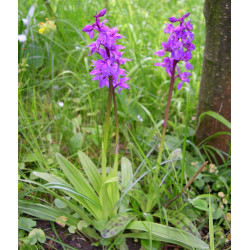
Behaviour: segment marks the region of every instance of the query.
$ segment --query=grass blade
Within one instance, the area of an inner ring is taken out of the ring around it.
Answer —
[[[127,229],[134,230],[146,231],[148,233],[146,234],[136,234],[136,237],[148,239],[148,235],[149,229],[151,226],[152,240],[159,240],[165,242],[177,244],[188,248],[209,249],[209,246],[204,242],[197,237],[191,234],[186,232],[186,231],[163,225],[151,222],[143,221],[132,221],[127,227]],[[134,234],[127,234],[127,238],[129,235],[130,237]],[[125,236],[126,238],[126,233]],[[146,236],[147,238],[144,237]]]

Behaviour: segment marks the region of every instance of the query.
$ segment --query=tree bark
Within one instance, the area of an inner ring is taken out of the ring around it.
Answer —
[[[205,0],[204,9],[204,13],[206,24],[206,35],[202,73],[200,87],[198,107],[197,118],[197,123],[200,114],[206,111],[213,111],[218,113],[231,122],[231,0]],[[227,127],[215,119],[210,117],[206,116],[197,129],[196,133],[197,143],[203,142],[202,141],[217,132],[230,131]],[[209,145],[213,146],[227,153],[229,150],[229,142],[231,142],[231,138],[227,135],[220,135],[209,142]]]

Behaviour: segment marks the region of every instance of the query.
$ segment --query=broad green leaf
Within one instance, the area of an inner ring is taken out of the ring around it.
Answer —
[[[202,179],[198,179],[194,181],[194,183],[196,186],[197,187],[201,190],[201,188],[202,190],[205,184],[204,180]]]
[[[61,155],[57,153],[56,156],[58,162],[64,173],[78,192],[87,197],[91,200],[96,204],[100,206],[100,201],[98,197],[88,182],[79,170],[72,164]],[[94,211],[96,210],[96,214],[101,213],[101,210],[98,210],[96,206],[91,202],[88,202],[89,207]]]
[[[20,214],[21,213],[23,213],[28,214],[32,216],[37,217],[44,220],[54,221],[61,216],[64,216],[69,219],[67,220],[66,224],[70,226],[76,226],[78,221],[78,220],[69,214],[59,209],[53,207],[47,206],[40,204],[27,202],[23,201],[19,201],[19,206],[18,206]]]
[[[115,171],[110,171],[109,175],[108,176],[104,181],[103,179],[103,184],[101,189],[100,192],[100,199],[102,206],[105,220],[106,219],[110,218],[115,214],[116,214],[117,209],[115,205],[116,205],[119,199],[119,197],[118,180],[119,180]]]
[[[95,165],[88,156],[84,153],[80,151],[78,151],[78,156],[80,160],[82,166],[90,181],[92,185],[98,194],[99,194],[100,189],[102,184],[102,179],[100,174],[98,171],[98,170]]]
[[[82,202],[86,208],[87,209],[98,219],[102,212],[101,206],[92,200],[88,197],[78,192],[78,191],[71,187],[67,185],[55,183],[50,183],[43,185],[47,188],[52,189],[58,189],[64,191],[70,196],[72,196],[71,193],[76,199],[77,196],[80,197]],[[99,211],[99,216],[98,214]],[[84,199],[82,199],[83,197]],[[78,200],[77,198],[76,200]],[[82,201],[84,200],[84,202]]]
[[[57,198],[54,200],[54,202],[56,207],[60,209],[63,209],[67,207],[67,205],[63,202]]]
[[[18,227],[21,228],[28,230],[30,230],[34,227],[35,227],[37,223],[35,223],[37,222],[29,218],[21,217],[23,218],[19,218],[18,221]]]
[[[42,229],[38,229],[37,228],[33,229],[30,233],[29,232],[28,239],[31,245],[35,245],[37,242],[38,240],[40,243],[44,243],[46,239],[46,236],[43,230]]]
[[[202,238],[201,237],[199,232],[192,222],[187,216],[182,213],[175,211],[171,210],[167,210],[167,216],[168,222],[169,222],[177,228],[180,229],[184,230],[189,233],[191,233],[198,237],[198,238]],[[153,215],[159,218],[160,216],[159,212],[158,212]]]
[[[132,189],[131,192],[131,194],[133,197],[138,203],[142,211],[145,212],[146,210],[147,203],[148,197],[148,195],[143,192],[142,189]]]
[[[37,44],[30,44],[25,51],[24,56],[25,57],[27,57],[28,55],[27,63],[30,67],[34,68],[38,68],[42,66],[44,61],[43,48],[42,48]]]
[[[191,204],[195,207],[201,210],[205,211],[209,211],[208,205],[208,201],[207,198],[211,197],[212,198],[218,200],[216,199],[220,199],[219,198],[213,195],[207,194],[202,194],[204,195],[200,195],[191,200],[190,201]],[[214,208],[213,211],[214,213]]]
[[[105,230],[104,228],[101,232],[102,237],[106,238],[110,238],[117,235],[123,230],[125,229],[128,224],[135,216],[135,215],[127,213],[124,213],[116,215],[115,216],[111,218],[105,226]]]
[[[77,224],[79,220],[67,213],[56,208],[51,207],[40,204],[27,202],[23,201],[19,201],[19,212],[22,213],[28,214],[35,217],[45,220],[56,222],[57,219],[61,216],[65,216],[67,219],[66,223],[68,226],[72,226],[77,227]],[[100,236],[91,228],[89,227],[81,230],[83,234],[87,235],[87,236],[96,240],[100,240]],[[86,215],[85,218],[86,216],[88,220],[88,218]]]
[[[122,180],[122,186],[123,190],[126,188],[129,183],[131,183],[132,185],[133,173],[132,166],[130,161],[126,157],[122,157],[121,160],[121,164]]]
[[[82,195],[70,186],[69,186],[67,182],[60,178],[54,175],[40,172],[33,172],[35,175],[49,182],[49,184],[42,185],[36,182],[33,183],[40,186],[41,186],[47,190],[51,193],[52,191],[48,189],[51,188],[52,183],[53,187],[58,189],[63,192],[69,196],[74,200],[78,202],[91,212],[95,211],[89,207],[89,205],[86,201],[86,199],[95,204],[94,202],[87,197]],[[63,202],[65,203],[75,211],[78,212],[86,221],[86,215],[81,212],[79,213],[79,208],[75,207],[72,203],[66,202],[64,198],[62,201],[62,197],[53,192],[54,197],[55,196]],[[95,212],[94,213],[95,216]]]
[[[34,171],[36,172],[33,172],[34,175],[44,180],[45,180],[50,183],[54,183],[69,184],[66,181],[61,178],[51,174],[39,172]]]
[[[39,186],[46,190],[50,195],[52,195],[64,203],[79,215],[80,215],[80,217],[87,221],[88,221],[88,223],[92,224],[92,221],[84,212],[79,206],[75,205],[68,200],[58,194],[47,187],[46,184],[44,185],[41,184],[33,181],[30,181],[26,180],[25,182],[31,183]],[[82,206],[87,206],[85,199],[78,195],[80,195],[76,190],[75,193],[69,192],[65,191],[65,189],[61,189],[61,191],[65,192],[65,194],[66,194],[72,198],[72,200],[79,202],[79,204],[84,205]],[[56,185],[64,185],[62,184],[56,183],[58,184]],[[50,184],[54,185],[56,184],[50,183]],[[72,187],[69,188],[73,189]],[[23,179],[22,181],[24,181]]]
[[[75,153],[82,148],[83,140],[83,135],[81,133],[77,133],[73,135],[70,140],[70,150],[72,154]]]
[[[217,207],[213,213],[212,215],[213,219],[217,220],[217,219],[221,218],[223,214],[223,210],[219,207]]]
[[[124,191],[127,187],[128,185],[133,183],[133,172],[131,162],[126,157],[122,157],[121,160],[121,191]],[[120,213],[123,212],[125,212],[128,207],[130,199],[130,197],[129,195],[125,195],[121,201],[121,204],[119,209]]]
[[[149,235],[148,236],[149,229],[150,227],[152,236],[152,240],[156,240],[175,244],[191,249],[195,248],[202,249],[209,249],[209,246],[204,242],[197,237],[183,230],[178,229],[171,227],[155,223],[146,221],[131,221],[133,222],[129,223],[126,229],[135,230],[145,231],[148,233],[140,233],[124,234],[124,237],[135,237],[144,239],[148,239]]]
[[[114,182],[118,182],[119,178],[118,180],[118,177],[109,177],[105,180],[104,184],[106,184]]]
[[[211,202],[211,198],[209,195],[209,237],[210,245],[210,249],[212,250],[216,249],[214,247],[214,231],[213,222],[212,209]]]
[[[208,204],[206,200],[199,199],[195,199],[193,200],[192,200],[191,204],[195,207],[201,210],[208,211],[209,211],[208,206]]]
[[[87,228],[89,225],[90,224],[83,220],[80,220],[77,225],[77,228],[80,230],[84,229],[82,228]]]
[[[168,135],[166,135],[165,140],[166,145],[171,148],[174,149],[178,147],[182,143],[180,139],[176,136]]]
[[[210,116],[215,119],[222,123],[223,124],[230,129],[231,129],[231,123],[222,116],[219,114],[213,111],[206,111],[208,112],[203,112],[199,117],[199,125],[200,123],[204,118],[206,115]]]
[[[108,184],[104,184],[100,190],[100,194],[99,194],[101,205],[102,205],[103,217],[102,219],[98,219],[101,220],[106,219],[113,215],[113,211],[112,202],[108,193]]]
[[[93,221],[93,225],[96,230],[101,231],[104,229],[107,222],[107,219],[103,220],[100,220],[96,221],[98,220]]]
[[[68,226],[68,231],[73,234],[76,232],[76,227],[74,226],[70,226],[69,228]]]

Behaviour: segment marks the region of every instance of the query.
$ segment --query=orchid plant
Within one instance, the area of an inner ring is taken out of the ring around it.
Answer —
[[[191,24],[191,20],[185,22],[185,20],[191,13],[187,13],[180,18],[170,17],[169,19],[170,23],[166,23],[166,27],[163,32],[169,34],[168,40],[161,43],[162,49],[156,52],[155,55],[163,57],[163,62],[159,62],[155,63],[155,66],[159,66],[165,68],[168,74],[171,79],[164,119],[160,145],[157,159],[155,169],[154,183],[157,185],[157,193],[155,187],[150,184],[148,194],[144,193],[144,197],[147,197],[146,202],[141,208],[144,212],[151,212],[154,207],[158,201],[158,197],[164,190],[164,184],[163,186],[158,177],[161,165],[163,165],[162,160],[162,156],[165,139],[166,129],[170,106],[175,80],[180,79],[180,81],[177,85],[177,89],[181,90],[183,82],[189,82],[189,78],[192,74],[186,71],[182,73],[178,65],[180,62],[184,62],[186,70],[190,70],[194,68],[189,61],[192,57],[192,52],[195,48],[195,45],[193,44],[194,34],[192,33],[193,25]],[[178,25],[174,26],[173,23],[178,23]],[[169,56],[165,56],[166,53],[169,53]],[[141,195],[137,198],[140,200]],[[157,184],[161,183],[160,185]]]
[[[200,239],[198,232],[189,220],[188,225],[188,231],[178,226],[185,224],[178,223],[176,228],[152,222],[150,214],[144,213],[145,221],[140,221],[143,217],[131,211],[129,203],[132,193],[123,191],[129,186],[133,177],[132,165],[126,157],[121,157],[121,185],[119,184],[118,169],[119,135],[118,113],[116,102],[116,89],[119,94],[124,89],[129,89],[127,73],[121,66],[130,59],[123,58],[124,52],[119,51],[126,48],[116,42],[125,37],[117,33],[117,28],[110,28],[105,25],[107,20],[101,22],[100,18],[106,14],[106,8],[94,16],[96,22],[87,25],[82,29],[93,39],[95,32],[99,33],[97,40],[89,45],[89,55],[98,54],[102,59],[92,60],[94,68],[90,73],[99,83],[99,88],[108,87],[108,95],[107,112],[104,127],[104,133],[102,149],[101,174],[98,168],[85,153],[79,151],[78,155],[84,174],[60,154],[56,154],[57,161],[67,180],[52,174],[37,172],[33,172],[34,175],[46,181],[46,185],[30,180],[21,180],[33,186],[38,186],[39,190],[51,195],[60,201],[60,208],[26,201],[19,201],[19,211],[39,218],[57,222],[61,226],[69,226],[70,233],[77,230],[90,238],[101,240],[103,245],[108,245],[115,241],[110,248],[115,245],[119,249],[127,249],[125,238],[131,238],[150,239],[150,246],[152,250],[152,241],[162,241],[181,245],[190,248],[208,249],[208,245]],[[164,58],[162,62],[155,65],[165,67],[171,79],[170,89],[163,127],[162,138],[156,169],[156,173],[158,174],[162,156],[162,152],[170,101],[175,79],[180,78],[181,82],[176,86],[179,90],[184,82],[188,82],[190,73],[185,72],[181,73],[177,65],[181,61],[185,62],[186,69],[190,70],[193,66],[188,62],[192,56],[191,52],[194,48],[192,42],[193,38],[191,22],[184,22],[189,13],[178,19],[173,17],[169,19],[171,23],[180,22],[176,29],[172,24],[168,24],[164,32],[171,34],[167,42],[162,43],[163,49],[155,53],[162,57],[167,50],[172,56]],[[107,154],[110,118],[112,99],[114,104],[116,145],[114,149],[114,164],[108,174],[107,167]],[[146,207],[146,212],[150,212],[155,204],[155,198]],[[169,219],[173,225],[178,218],[178,214],[172,213],[173,220]],[[132,232],[123,233],[124,229],[132,230]],[[178,75],[174,75],[177,68]],[[55,190],[62,193],[59,195]],[[69,210],[61,209],[67,207]]]
[[[163,63],[155,63],[155,66],[160,66],[165,68],[171,80],[166,109],[165,110],[165,114],[162,133],[161,142],[158,156],[157,161],[156,173],[160,172],[159,171],[160,164],[162,157],[162,153],[168,117],[173,88],[174,86],[175,80],[179,78],[180,82],[178,83],[177,88],[179,90],[182,88],[183,82],[189,82],[189,78],[192,74],[188,72],[181,73],[179,68],[178,63],[182,61],[185,62],[185,66],[188,71],[194,68],[189,61],[192,57],[192,52],[195,48],[195,46],[192,42],[194,38],[194,34],[192,33],[193,25],[191,24],[191,20],[185,22],[185,20],[191,13],[187,13],[180,18],[171,17],[169,18],[170,24],[166,24],[167,27],[164,29],[164,33],[170,34],[167,42],[162,42],[162,47],[163,49],[156,52],[155,55],[164,56],[166,52],[170,52],[170,56],[163,58]],[[178,22],[180,23],[175,27],[174,27],[173,23],[175,23]],[[175,73],[177,69],[177,74]]]

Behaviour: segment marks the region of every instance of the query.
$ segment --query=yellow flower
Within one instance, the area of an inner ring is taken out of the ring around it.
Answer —
[[[43,28],[41,28],[38,30],[40,34],[43,34],[45,30],[44,26]]]
[[[50,21],[47,17],[45,20],[46,20],[45,24],[44,22],[41,22],[39,25],[39,30],[38,30],[40,34],[48,35],[52,35],[53,33],[56,29],[55,21],[51,20]]]

